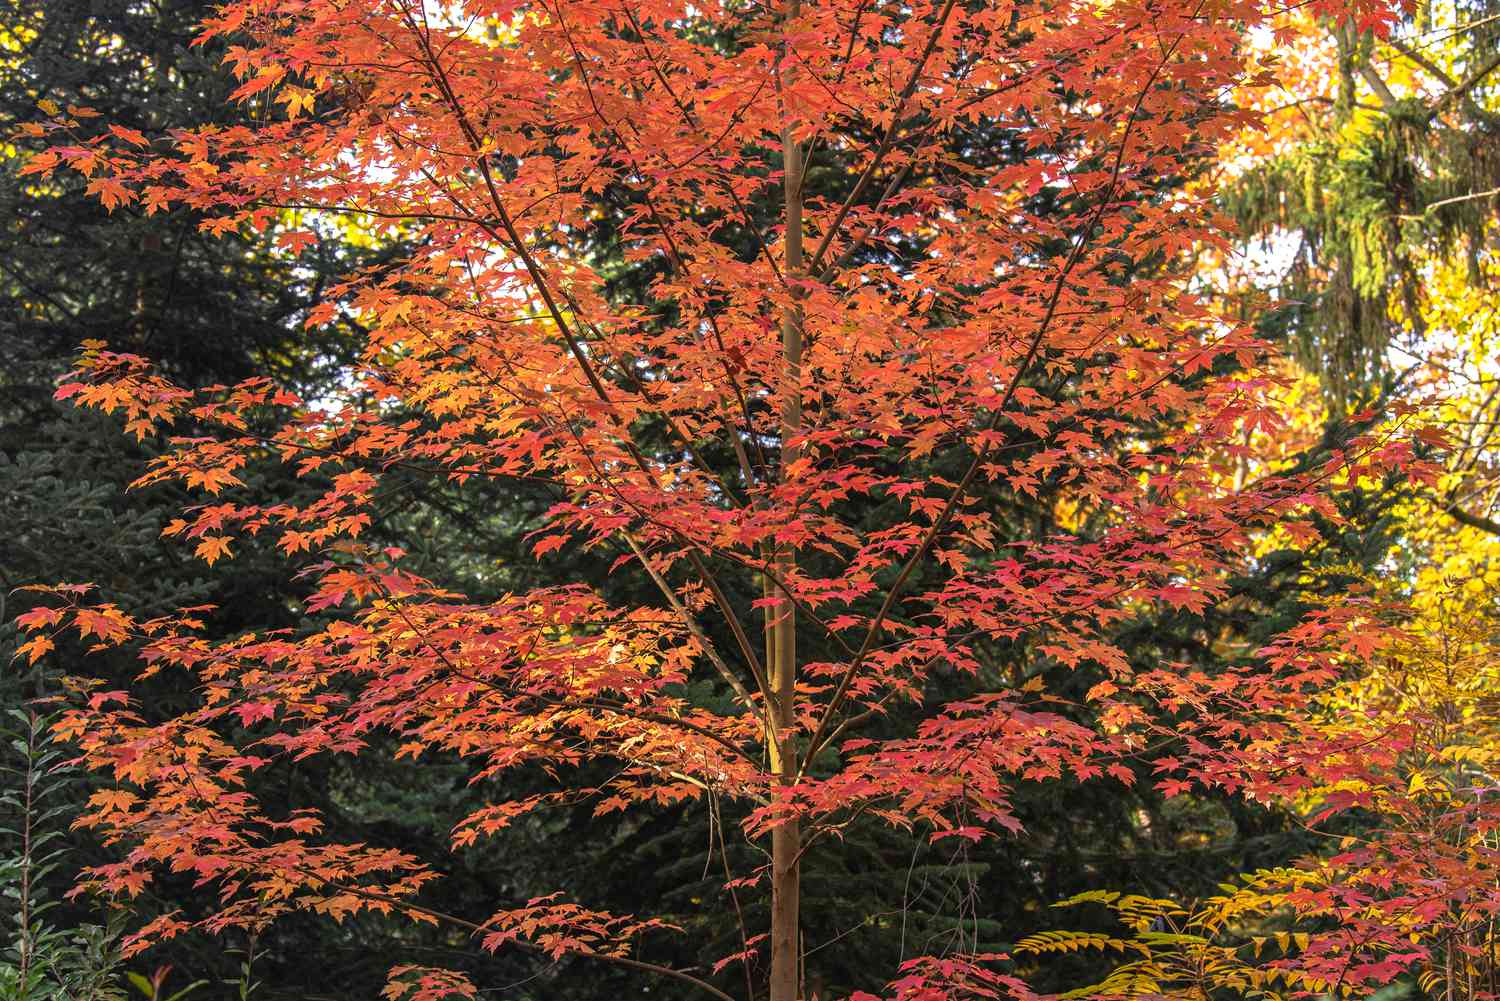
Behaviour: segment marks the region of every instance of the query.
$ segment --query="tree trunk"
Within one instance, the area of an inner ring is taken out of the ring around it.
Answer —
[[[771,981],[769,1001],[797,1001],[800,995],[800,824],[790,819],[772,831]],[[795,609],[784,593],[779,607],[768,608],[770,713],[772,722],[771,763],[776,796],[795,779],[798,763],[795,735],[796,631]],[[781,384],[781,469],[783,478],[789,477],[799,451],[791,441],[801,430],[802,404],[800,395],[803,330],[803,312],[795,301],[784,309],[781,321],[783,368]],[[802,157],[784,99],[782,104],[785,208],[784,273],[789,282],[800,278],[804,267],[803,248]],[[775,547],[772,560],[777,578],[785,581],[795,569],[796,555],[791,548]],[[785,13],[787,28],[800,12],[800,0],[786,0]],[[785,52],[778,73],[785,70]]]

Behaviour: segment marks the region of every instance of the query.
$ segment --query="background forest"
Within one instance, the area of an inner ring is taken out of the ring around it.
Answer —
[[[932,669],[870,719],[864,737],[894,742],[917,729],[921,706],[1046,686],[1061,717],[1093,726],[1095,694],[1122,670],[1226,678],[1274,656],[1278,639],[1354,595],[1376,620],[1364,658],[1342,659],[1298,717],[1324,743],[1261,758],[1252,741],[1235,767],[1270,775],[1309,753],[1302,787],[1257,797],[1246,782],[1181,782],[1145,752],[1110,780],[1067,769],[1007,782],[1003,829],[986,838],[932,837],[945,823],[916,811],[905,828],[877,809],[849,811],[801,856],[800,996],[993,997],[1077,989],[1094,996],[1497,997],[1500,830],[1491,811],[1500,759],[1500,476],[1495,439],[1500,417],[1500,7],[1424,0],[1386,26],[1312,6],[1240,34],[1242,50],[1275,57],[1277,83],[1230,92],[1225,101],[1254,111],[1199,159],[1158,164],[1137,205],[1190,190],[1214,201],[1234,239],[1119,258],[1119,272],[1185,283],[1271,346],[1265,385],[1281,421],[1244,428],[1215,475],[1242,487],[1268,470],[1317,471],[1361,437],[1413,430],[1415,475],[1379,467],[1337,480],[1296,522],[1256,525],[1204,600],[1123,603],[1097,633],[1119,660],[1068,659],[1033,637],[987,637],[968,650],[974,669]],[[79,823],[122,787],[55,729],[82,697],[64,677],[88,674],[162,721],[195,710],[198,688],[171,670],[140,678],[135,650],[71,633],[43,656],[16,617],[57,606],[57,596],[23,586],[86,581],[133,622],[212,604],[206,635],[216,643],[336,621],[339,607],[317,606],[327,582],[293,572],[270,535],[237,536],[227,563],[184,544],[174,518],[202,498],[168,475],[128,488],[178,446],[152,435],[122,435],[117,417],[54,396],[85,350],[144,356],[171,383],[194,391],[262,376],[305,401],[338,398],[382,323],[361,309],[318,310],[345,282],[385,280],[432,251],[428,231],[287,205],[268,223],[205,228],[221,205],[111,203],[80,173],[34,169],[60,139],[42,126],[79,107],[136,134],[265,123],[281,111],[265,99],[238,98],[232,34],[192,42],[218,5],[187,0],[0,0],[0,682],[0,999],[359,999],[446,996],[441,979],[390,981],[392,966],[458,971],[486,997],[558,1000],[703,997],[700,987],[591,958],[589,946],[481,948],[474,932],[494,911],[558,893],[609,914],[648,914],[681,931],[631,931],[628,957],[688,972],[746,1001],[764,995],[755,935],[771,926],[771,898],[724,886],[765,862],[751,802],[718,795],[659,795],[602,813],[591,797],[555,798],[453,851],[454,824],[497,801],[547,795],[558,766],[538,756],[478,783],[461,753],[399,754],[395,733],[370,733],[368,754],[279,756],[252,774],[256,797],[317,812],[329,843],[374,845],[433,862],[442,887],[418,898],[471,929],[375,907],[291,907],[271,920],[214,920],[230,891],[201,873],[166,870],[150,884],[69,893],[81,869],[110,866],[123,844],[105,824]],[[667,608],[652,576],[617,572],[632,551],[577,534],[537,546],[562,501],[540,478],[434,477],[393,460],[367,498],[361,543],[404,551],[401,569],[483,605],[559,584],[582,584],[612,607]],[[639,252],[631,237],[647,211],[625,184],[582,185],[569,245],[598,277],[598,310],[659,300],[671,261]],[[1111,521],[1076,501],[1073,482],[1045,467],[1025,490],[999,479],[975,485],[997,547],[1106,539]],[[941,139],[941,157],[909,160],[896,180],[937,192],[957,172],[1003,173],[1035,155],[1016,135],[981,118]],[[746,193],[728,225],[695,215],[730,262],[755,262],[782,209],[775,186]],[[238,470],[238,490],[314,510],[341,472],[257,463]],[[857,157],[830,143],[809,159],[802,196],[824,204],[868,201]],[[902,959],[980,956],[997,980],[949,971],[945,988],[899,983]],[[735,693],[710,674],[672,689],[684,712],[730,716]],[[895,499],[849,494],[837,516],[863,533],[890,525]],[[857,266],[914,267],[928,244],[850,245]],[[1056,187],[1039,187],[1026,210],[1062,235],[1078,210]],[[1195,433],[1191,411],[1162,408],[1136,429],[1149,442]],[[1035,396],[1068,399],[1077,378],[1062,367],[1015,372]],[[968,457],[935,449],[916,459],[921,479],[961,481]],[[636,434],[648,456],[668,451],[674,429],[647,414]],[[192,927],[136,952],[131,935],[163,916]],[[734,649],[733,625],[704,613],[702,642]],[[747,460],[714,445],[701,463],[730,477]],[[359,113],[358,78],[316,98]],[[800,637],[809,662],[839,662],[834,640]],[[603,787],[614,765],[589,758],[566,766]],[[1348,982],[1327,972],[1378,939]],[[1333,928],[1349,935],[1342,959],[1317,944]],[[727,600],[748,607],[761,596],[747,584]],[[721,52],[752,45],[726,31]]]

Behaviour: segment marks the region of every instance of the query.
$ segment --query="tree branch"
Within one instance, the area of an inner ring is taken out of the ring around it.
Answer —
[[[1121,143],[1112,167],[1110,181],[1101,195],[1099,204],[1088,221],[1054,282],[1044,314],[1015,372],[984,430],[985,441],[950,494],[937,518],[924,535],[917,548],[902,566],[877,613],[868,626],[859,650],[844,672],[809,741],[803,762],[804,770],[824,743],[832,721],[848,697],[851,685],[872,650],[883,623],[904,591],[918,564],[926,557],[949,522],[994,447],[988,437],[999,425],[1022,379],[1036,359],[1043,340],[1054,318],[1067,279],[1081,259],[1105,211],[1113,200],[1136,119],[1146,96],[1183,38],[1180,34],[1166,51],[1139,94],[1126,121]]]

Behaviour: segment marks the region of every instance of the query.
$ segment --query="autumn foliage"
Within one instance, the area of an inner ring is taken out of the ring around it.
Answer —
[[[1275,61],[1250,62],[1243,38],[1280,16],[1263,2],[728,2],[237,0],[203,28],[228,40],[240,99],[263,108],[258,125],[145,135],[60,108],[31,171],[80,171],[106,205],[199,208],[216,230],[264,229],[295,250],[319,220],[346,217],[408,249],[398,261],[331,289],[306,324],[347,317],[369,333],[336,396],[306,400],[265,378],[203,390],[178,389],[141,359],[92,347],[58,395],[123,416],[128,431],[163,448],[140,482],[181,484],[198,498],[166,530],[211,565],[268,540],[308,587],[298,629],[211,640],[209,608],[141,621],[77,587],[24,616],[30,659],[46,656],[62,631],[139,651],[142,675],[169,672],[196,700],[175,716],[87,684],[60,729],[113,784],[94,795],[86,819],[119,856],[86,874],[87,887],[135,895],[161,870],[189,873],[221,891],[212,915],[164,917],[137,931],[132,949],[190,929],[261,928],[289,911],[393,913],[461,926],[477,949],[537,948],[687,981],[715,997],[803,998],[798,872],[808,846],[869,815],[921,838],[1026,837],[1009,804],[1016,783],[1074,778],[1288,801],[1327,785],[1341,766],[1387,775],[1404,744],[1370,756],[1371,728],[1309,726],[1350,667],[1405,643],[1377,592],[1330,604],[1222,671],[1128,658],[1114,629],[1145,610],[1213,607],[1269,536],[1298,543],[1314,517],[1339,520],[1329,493],[1371,478],[1430,478],[1400,415],[1343,438],[1316,464],[1285,460],[1284,383],[1247,321],[1227,312],[1190,264],[1228,248],[1213,202],[1212,156],[1257,123],[1226,95],[1274,81]],[[764,867],[725,875],[735,893],[769,895],[771,920],[713,972],[671,970],[633,957],[640,936],[673,933],[653,914],[613,914],[558,895],[522,902],[475,922],[443,912],[435,860],[323,838],[318,814],[253,795],[253,775],[275,759],[384,753],[459,759],[498,798],[453,825],[455,853],[549,803],[591,799],[602,812],[712,797],[746,806],[742,835],[765,847]],[[556,498],[531,547],[539,561],[565,546],[650,583],[654,599],[624,607],[569,579],[484,602],[410,571],[400,550],[365,545],[383,478],[398,470],[460,483],[478,478],[545,486]],[[1375,987],[1411,956],[1347,895],[1313,899],[1292,874],[1284,899],[1339,929],[1302,945],[1317,959],[1284,985]],[[894,999],[1032,996],[1008,956],[954,953],[886,963]],[[390,997],[472,996],[477,988],[456,972],[398,964]],[[996,519],[996,498],[1033,498],[1062,495],[1039,537],[1018,539]],[[255,494],[246,470],[282,463],[319,488],[311,502]],[[557,791],[502,799],[506,773],[539,763],[558,779]],[[997,644],[1027,649],[1037,669],[1009,677],[986,666]],[[946,703],[928,696],[934,677],[971,676],[974,695]],[[1101,676],[1081,700],[1052,691],[1057,680],[1085,667]],[[1127,917],[1150,934],[1177,912],[1136,903]],[[1418,855],[1432,835],[1416,812],[1406,836]],[[1388,11],[1329,7],[1379,28]],[[648,278],[626,294],[614,283],[627,265]],[[871,728],[887,717],[913,721],[896,737]],[[705,682],[725,697],[713,708],[691,694]]]

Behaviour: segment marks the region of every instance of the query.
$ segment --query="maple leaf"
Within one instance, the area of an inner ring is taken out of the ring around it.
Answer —
[[[34,664],[49,652],[55,648],[55,643],[51,638],[45,635],[37,635],[18,646],[14,656],[18,658],[24,655],[28,665]]]
[[[275,718],[276,712],[276,705],[269,703],[252,703],[235,707],[235,712],[243,726],[249,726],[259,720],[270,720]]]
[[[230,554],[230,547],[231,539],[226,536],[207,536],[200,540],[195,549],[195,555],[211,565],[219,559]]]

